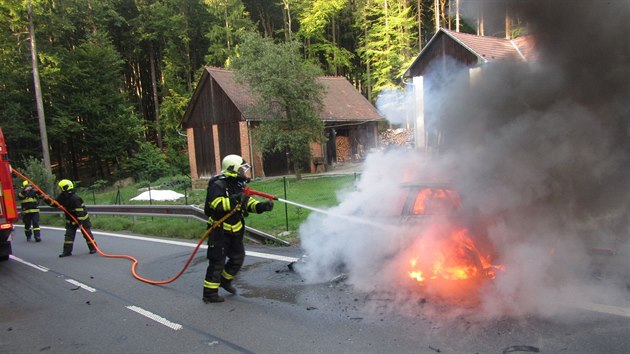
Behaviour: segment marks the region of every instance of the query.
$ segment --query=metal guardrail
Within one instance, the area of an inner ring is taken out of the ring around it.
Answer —
[[[89,214],[140,216],[173,217],[185,217],[194,219],[206,223],[208,219],[203,210],[197,207],[188,205],[86,205]],[[246,226],[246,230],[245,237],[256,243],[266,243],[270,241],[289,247],[290,243],[262,231]],[[50,214],[63,212],[59,209],[48,206],[39,206],[40,212]]]

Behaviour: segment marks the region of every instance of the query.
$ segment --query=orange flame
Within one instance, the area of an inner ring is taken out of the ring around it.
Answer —
[[[457,194],[453,190],[446,188],[431,188],[427,187],[420,190],[417,195],[411,212],[415,215],[424,215],[447,214],[460,207],[461,202]]]
[[[502,269],[502,266],[492,264],[489,255],[483,255],[479,250],[468,233],[467,229],[462,228],[451,230],[445,238],[428,242],[420,242],[418,251],[425,256],[422,258],[418,256],[410,259],[410,269],[408,273],[411,278],[421,283],[431,280],[439,279],[446,280],[460,280],[489,278],[493,279],[496,275],[496,270]]]

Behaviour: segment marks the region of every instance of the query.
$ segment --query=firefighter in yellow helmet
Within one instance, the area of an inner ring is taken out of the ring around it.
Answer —
[[[21,203],[21,207],[24,225],[24,230],[27,242],[31,242],[31,236],[33,235],[36,242],[41,242],[41,231],[39,223],[40,215],[40,211],[38,207],[40,196],[38,192],[31,186],[29,182],[25,180],[22,184],[22,189],[17,196]]]
[[[57,203],[66,209],[66,230],[64,237],[64,241],[63,250],[59,257],[64,257],[71,256],[76,232],[80,225],[67,213],[69,213],[76,219],[89,235],[89,237],[82,230],[82,234],[87,244],[90,254],[96,253],[96,244],[90,241],[94,239],[91,229],[91,222],[87,210],[81,197],[75,193],[74,184],[69,179],[63,179],[57,184],[61,192],[55,199]],[[47,204],[57,207],[57,205],[48,200],[45,200]]]
[[[246,176],[249,166],[240,155],[226,155],[222,161],[222,174],[211,178],[208,184],[207,194],[204,209],[205,213],[208,217],[208,229],[215,221],[220,219],[233,210],[233,214],[211,231],[208,237],[208,247],[207,256],[209,263],[205,277],[203,292],[203,301],[207,303],[223,302],[224,298],[218,295],[219,286],[231,294],[236,294],[237,290],[231,283],[243,264],[245,256],[243,240],[245,229],[245,218],[249,212],[262,213],[274,209],[272,200],[258,201],[244,194],[243,189],[250,179]]]

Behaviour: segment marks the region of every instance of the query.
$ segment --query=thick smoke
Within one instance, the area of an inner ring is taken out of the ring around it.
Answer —
[[[391,125],[400,125],[405,127],[409,127],[413,125],[413,120],[415,116],[415,110],[409,108],[414,106],[413,94],[409,91],[405,92],[396,88],[387,88],[380,92],[376,102],[376,106],[378,110],[388,121]]]
[[[598,247],[619,250],[628,249],[630,201],[630,50],[629,2],[625,0],[595,1],[510,1],[510,6],[535,38],[536,60],[527,64],[491,63],[483,67],[480,80],[471,88],[466,75],[452,76],[448,85],[432,92],[431,110],[442,137],[443,152],[430,158],[418,152],[387,152],[368,156],[363,174],[355,189],[340,195],[340,203],[330,214],[367,218],[374,223],[392,219],[397,223],[397,189],[402,181],[429,179],[449,179],[462,196],[464,215],[471,220],[490,220],[481,236],[492,244],[496,261],[505,267],[495,280],[486,282],[478,294],[482,313],[490,315],[552,315],[564,305],[612,301],[625,290],[624,278],[612,271],[603,279],[594,276],[593,264],[598,262],[598,270],[611,271],[606,265],[615,257],[593,256],[591,250]],[[388,289],[406,274],[400,256],[426,229],[402,225],[381,227],[325,215],[313,215],[301,228],[302,244],[310,259],[299,270],[309,282],[327,281],[341,271],[348,272],[350,282],[362,290]]]

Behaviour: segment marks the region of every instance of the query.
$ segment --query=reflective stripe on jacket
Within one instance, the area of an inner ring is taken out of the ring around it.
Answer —
[[[236,196],[243,192],[243,186],[241,186],[235,178],[223,176],[215,176],[209,182],[204,211],[208,219],[208,223],[211,224],[220,219],[239,205]],[[242,210],[238,210],[223,222],[221,226],[223,230],[235,233],[240,231],[245,227],[244,217]],[[256,205],[260,202],[252,198],[248,198],[247,204],[244,210],[255,213],[256,211]]]

